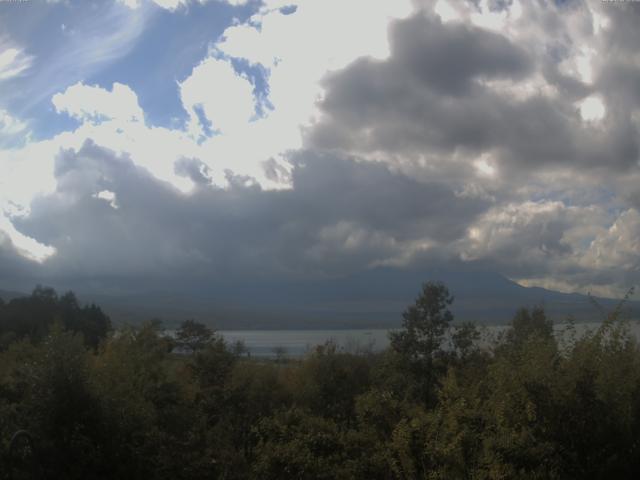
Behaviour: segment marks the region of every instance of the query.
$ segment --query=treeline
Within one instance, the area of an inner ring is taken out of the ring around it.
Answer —
[[[565,331],[560,341],[541,308],[519,310],[506,332],[487,346],[474,324],[452,326],[451,297],[443,284],[426,283],[416,301],[403,313],[403,328],[391,336],[391,347],[382,353],[343,353],[329,342],[300,360],[257,361],[247,358],[241,348],[228,345],[204,325],[185,321],[175,337],[165,336],[157,322],[110,331],[108,320],[96,307],[68,307],[68,297],[39,289],[31,297],[0,306],[0,333],[3,339],[0,355],[0,470],[6,478],[125,479],[563,479],[636,478],[640,472],[640,348],[616,310],[597,330],[581,335]],[[18,430],[28,430],[33,446],[10,449],[11,436]],[[29,328],[15,322],[26,317]]]
[[[37,343],[43,340],[50,332],[51,328],[55,322],[59,322],[64,329],[81,334],[86,345],[93,348],[97,347],[100,341],[104,339],[111,328],[110,320],[99,307],[93,304],[81,308],[74,293],[69,291],[60,297],[52,288],[37,286],[30,296],[18,297],[6,303],[0,297],[0,349],[6,349],[8,345],[18,340],[27,339],[32,342]]]

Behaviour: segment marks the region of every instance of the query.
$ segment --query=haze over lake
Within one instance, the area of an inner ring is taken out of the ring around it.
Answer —
[[[331,342],[335,343],[340,351],[355,353],[370,351],[379,352],[389,347],[389,329],[344,329],[342,330],[222,330],[217,332],[231,345],[241,340],[251,356],[272,358],[281,355],[293,358],[299,358],[311,352],[316,346]],[[484,326],[482,330],[482,342],[487,345],[508,327],[502,326]],[[595,331],[601,323],[579,323],[574,325],[574,332],[579,336],[590,330]],[[569,339],[568,324],[557,324],[553,326],[559,339]],[[640,340],[640,321],[631,321],[628,326],[636,339]]]

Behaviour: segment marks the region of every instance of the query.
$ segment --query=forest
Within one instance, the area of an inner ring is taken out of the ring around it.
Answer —
[[[477,325],[456,323],[449,309],[454,299],[443,283],[427,282],[402,315],[402,327],[390,334],[390,347],[383,352],[342,350],[330,342],[315,348],[303,358],[251,359],[240,345],[229,345],[208,326],[186,319],[174,335],[167,335],[159,321],[113,328],[107,315],[97,305],[81,306],[72,292],[60,296],[50,288],[37,287],[30,296],[0,302],[0,478],[93,479],[557,479],[640,478],[640,349],[620,308],[607,314],[598,328],[578,334],[570,321],[559,336],[540,306],[516,311],[508,328],[490,342],[483,341]]]

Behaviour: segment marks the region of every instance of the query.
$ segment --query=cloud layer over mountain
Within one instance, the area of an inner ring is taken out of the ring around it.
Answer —
[[[30,76],[57,58],[47,58],[12,38],[0,41],[0,81],[14,92],[0,99],[0,281],[7,286],[17,278],[51,281],[164,278],[176,282],[233,279],[309,278],[348,275],[381,266],[428,268],[433,265],[496,271],[529,285],[616,296],[640,281],[640,54],[640,3],[568,1],[370,2],[360,0],[311,2],[270,0],[260,4],[249,2],[113,2],[108,19],[130,32],[135,22],[135,45],[121,55],[111,52],[100,67],[77,65],[87,76],[56,77],[55,93],[25,109],[27,92],[41,84]],[[210,11],[235,17],[216,34],[202,33],[200,57],[179,41],[183,29]],[[134,59],[156,57],[159,26],[174,44],[158,69],[168,69],[173,81],[137,77]],[[48,4],[46,8],[74,22],[69,6]],[[2,5],[0,23],[20,13],[17,6]],[[187,69],[177,52],[188,52],[193,59]],[[37,118],[52,118],[54,127],[43,129]],[[161,101],[168,114],[159,115]]]

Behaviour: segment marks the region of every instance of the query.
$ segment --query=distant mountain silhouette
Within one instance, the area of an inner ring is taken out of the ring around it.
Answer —
[[[401,325],[401,312],[415,300],[422,283],[429,280],[439,280],[447,285],[455,298],[452,309],[457,321],[473,321],[486,324],[506,324],[518,308],[542,305],[554,321],[564,321],[571,315],[578,321],[599,321],[602,316],[585,295],[561,293],[540,288],[523,287],[499,274],[479,271],[464,272],[443,270],[402,270],[390,268],[380,268],[346,277],[298,281],[260,281],[246,282],[229,280],[223,283],[202,285],[182,285],[180,289],[157,286],[147,291],[140,290],[124,295],[108,295],[78,291],[83,301],[94,301],[105,308],[115,322],[134,322],[155,317],[163,319],[169,326],[186,318],[194,318],[211,324],[218,329],[337,328],[391,328]],[[625,305],[633,318],[640,315],[640,302],[634,301]],[[616,307],[618,300],[597,298],[598,302],[608,311]]]
[[[15,291],[1,290],[0,291],[0,298],[7,302],[14,298],[17,298],[22,297],[27,295],[27,294]]]

